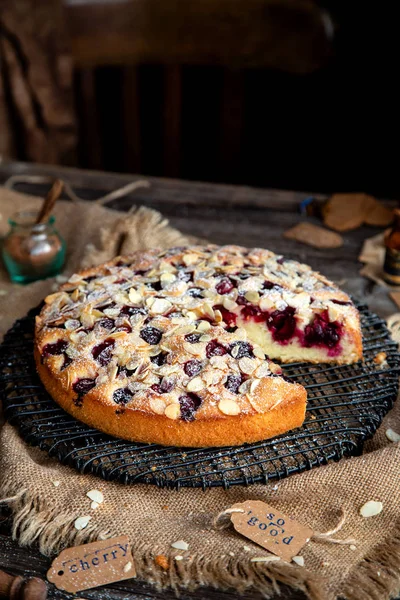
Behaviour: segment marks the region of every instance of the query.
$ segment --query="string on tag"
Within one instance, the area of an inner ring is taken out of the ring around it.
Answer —
[[[341,513],[339,521],[335,527],[325,532],[319,532],[315,531],[310,539],[317,542],[323,542],[344,545],[356,544],[356,540],[352,538],[340,539],[332,537],[341,530],[346,520],[346,515],[344,509],[340,508]],[[217,515],[214,520],[213,523],[215,529],[220,530],[225,529],[231,525],[230,515],[234,513],[245,513],[245,510],[238,508],[228,508]]]
[[[229,527],[231,523],[230,518],[231,513],[245,513],[244,509],[235,508],[231,508],[225,510],[221,512],[215,517],[213,521],[213,525],[215,529],[220,530],[225,529]]]
[[[150,188],[150,182],[146,180],[139,180],[131,182],[96,199],[93,202],[97,204],[104,205],[114,200],[121,198],[134,191],[140,188]],[[53,183],[54,177],[35,175],[13,175],[8,178],[3,185],[8,189],[14,189],[15,185],[22,183],[42,184]],[[71,201],[76,202],[84,201],[85,199],[77,195],[68,182],[61,180],[64,185],[64,191],[65,193]]]
[[[341,516],[339,521],[337,525],[332,529],[325,532],[319,532],[315,531],[311,539],[317,541],[326,542],[335,544],[346,545],[355,544],[356,540],[352,538],[347,538],[343,540],[331,537],[335,534],[341,530],[346,520],[345,512],[341,507]]]

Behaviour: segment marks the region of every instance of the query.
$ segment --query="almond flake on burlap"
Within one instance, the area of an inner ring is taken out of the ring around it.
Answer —
[[[130,537],[138,577],[162,587],[166,586],[194,588],[201,584],[242,591],[253,585],[267,597],[273,596],[282,582],[301,590],[312,600],[333,600],[340,595],[348,600],[387,599],[400,588],[400,487],[399,482],[400,444],[391,442],[384,433],[389,428],[400,433],[400,411],[397,403],[372,440],[365,445],[364,454],[293,476],[276,484],[254,485],[248,488],[236,486],[229,490],[215,488],[204,492],[198,489],[182,489],[178,492],[141,484],[129,486],[104,481],[91,475],[81,475],[36,448],[27,447],[12,426],[5,424],[0,432],[0,498],[7,502],[13,513],[13,536],[22,545],[37,542],[43,554],[51,555],[68,546],[125,534]],[[149,245],[162,247],[185,244],[187,238],[169,226],[158,213],[143,208],[122,219],[130,226],[121,223],[121,213],[97,205],[81,202],[75,205],[61,201],[55,208],[58,227],[68,242],[68,275],[82,264],[111,258],[110,254],[129,236],[129,252]],[[355,539],[352,548],[324,540],[311,541],[301,551],[305,567],[279,561],[251,561],[264,551],[236,533],[232,527],[217,529],[213,524],[216,515],[230,506],[248,499],[261,500],[318,531],[332,530],[344,512],[345,520],[338,537]],[[52,289],[53,281],[38,282],[25,287],[9,284],[5,271],[0,271],[0,334],[4,332]],[[39,200],[0,188],[0,236],[6,229],[7,216],[19,208],[38,205]],[[382,512],[370,518],[360,516],[360,508],[370,500],[384,503]],[[86,493],[93,489],[101,491],[105,500],[99,509],[91,511]],[[75,519],[88,514],[92,517],[84,529],[77,530],[74,526]],[[186,540],[189,550],[182,552],[170,547],[177,540]],[[167,570],[154,560],[157,555],[167,556],[169,566]],[[124,233],[115,243],[113,234]],[[142,235],[146,228],[152,235]]]

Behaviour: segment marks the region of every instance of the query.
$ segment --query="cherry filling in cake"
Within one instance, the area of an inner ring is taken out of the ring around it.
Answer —
[[[92,355],[95,360],[102,366],[106,366],[110,362],[112,358],[112,351],[115,344],[115,340],[113,338],[109,338],[92,349]]]
[[[274,341],[282,343],[287,343],[292,339],[295,333],[296,327],[295,308],[288,306],[281,310],[276,310],[268,314],[266,321],[267,326],[271,333]]]
[[[193,393],[189,393],[179,397],[180,413],[180,417],[185,421],[193,421],[195,418],[195,414],[202,402],[201,398]]]
[[[117,259],[107,264],[73,276],[57,292],[48,297],[36,324],[36,347],[39,373],[57,383],[61,391],[58,397],[67,398],[89,423],[93,423],[94,405],[85,413],[86,403],[98,403],[112,411],[104,429],[111,432],[119,430],[112,418],[126,419],[130,410],[188,424],[197,421],[217,420],[225,417],[266,414],[298,392],[301,387],[284,379],[281,368],[270,360],[349,363],[360,359],[362,354],[361,338],[358,313],[348,296],[327,279],[307,266],[261,249],[250,250],[235,246],[198,246],[145,253]],[[165,439],[155,434],[149,441]]]
[[[328,357],[339,356],[341,351],[340,342],[343,332],[341,323],[329,320],[329,311],[325,310],[319,314],[315,314],[309,324],[305,326],[303,330],[297,327],[296,311],[295,307],[287,306],[282,310],[264,311],[242,298],[238,305],[243,306],[238,314],[229,313],[219,306],[213,307],[221,310],[222,318],[229,327],[234,323],[246,328],[246,322],[252,321],[258,324],[263,323],[269,331],[273,341],[286,346],[291,341],[299,344],[305,348],[326,348]],[[333,303],[350,306],[352,303],[338,301]],[[272,356],[278,358],[272,351]],[[260,332],[259,337],[264,335]]]
[[[64,340],[58,340],[57,342],[53,343],[49,343],[44,346],[42,352],[42,356],[45,358],[52,355],[58,355],[63,354],[66,349],[68,346],[68,342]]]

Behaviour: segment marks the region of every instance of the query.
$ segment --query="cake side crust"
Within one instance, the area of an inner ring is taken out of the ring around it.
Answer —
[[[53,377],[45,365],[41,363],[41,359],[37,349],[35,349],[35,360],[39,375],[47,391],[66,412],[88,425],[113,436],[137,442],[152,443],[170,446],[197,447],[232,446],[264,440],[301,426],[304,421],[307,397],[306,390],[298,384],[292,384],[292,394],[285,394],[285,399],[274,408],[265,413],[243,414],[239,416],[224,416],[219,419],[214,418],[196,420],[191,422],[175,421],[163,416],[130,409],[126,409],[117,415],[113,406],[99,402],[95,395],[87,394],[81,406],[77,406],[74,402],[75,396],[63,388],[59,381]]]

